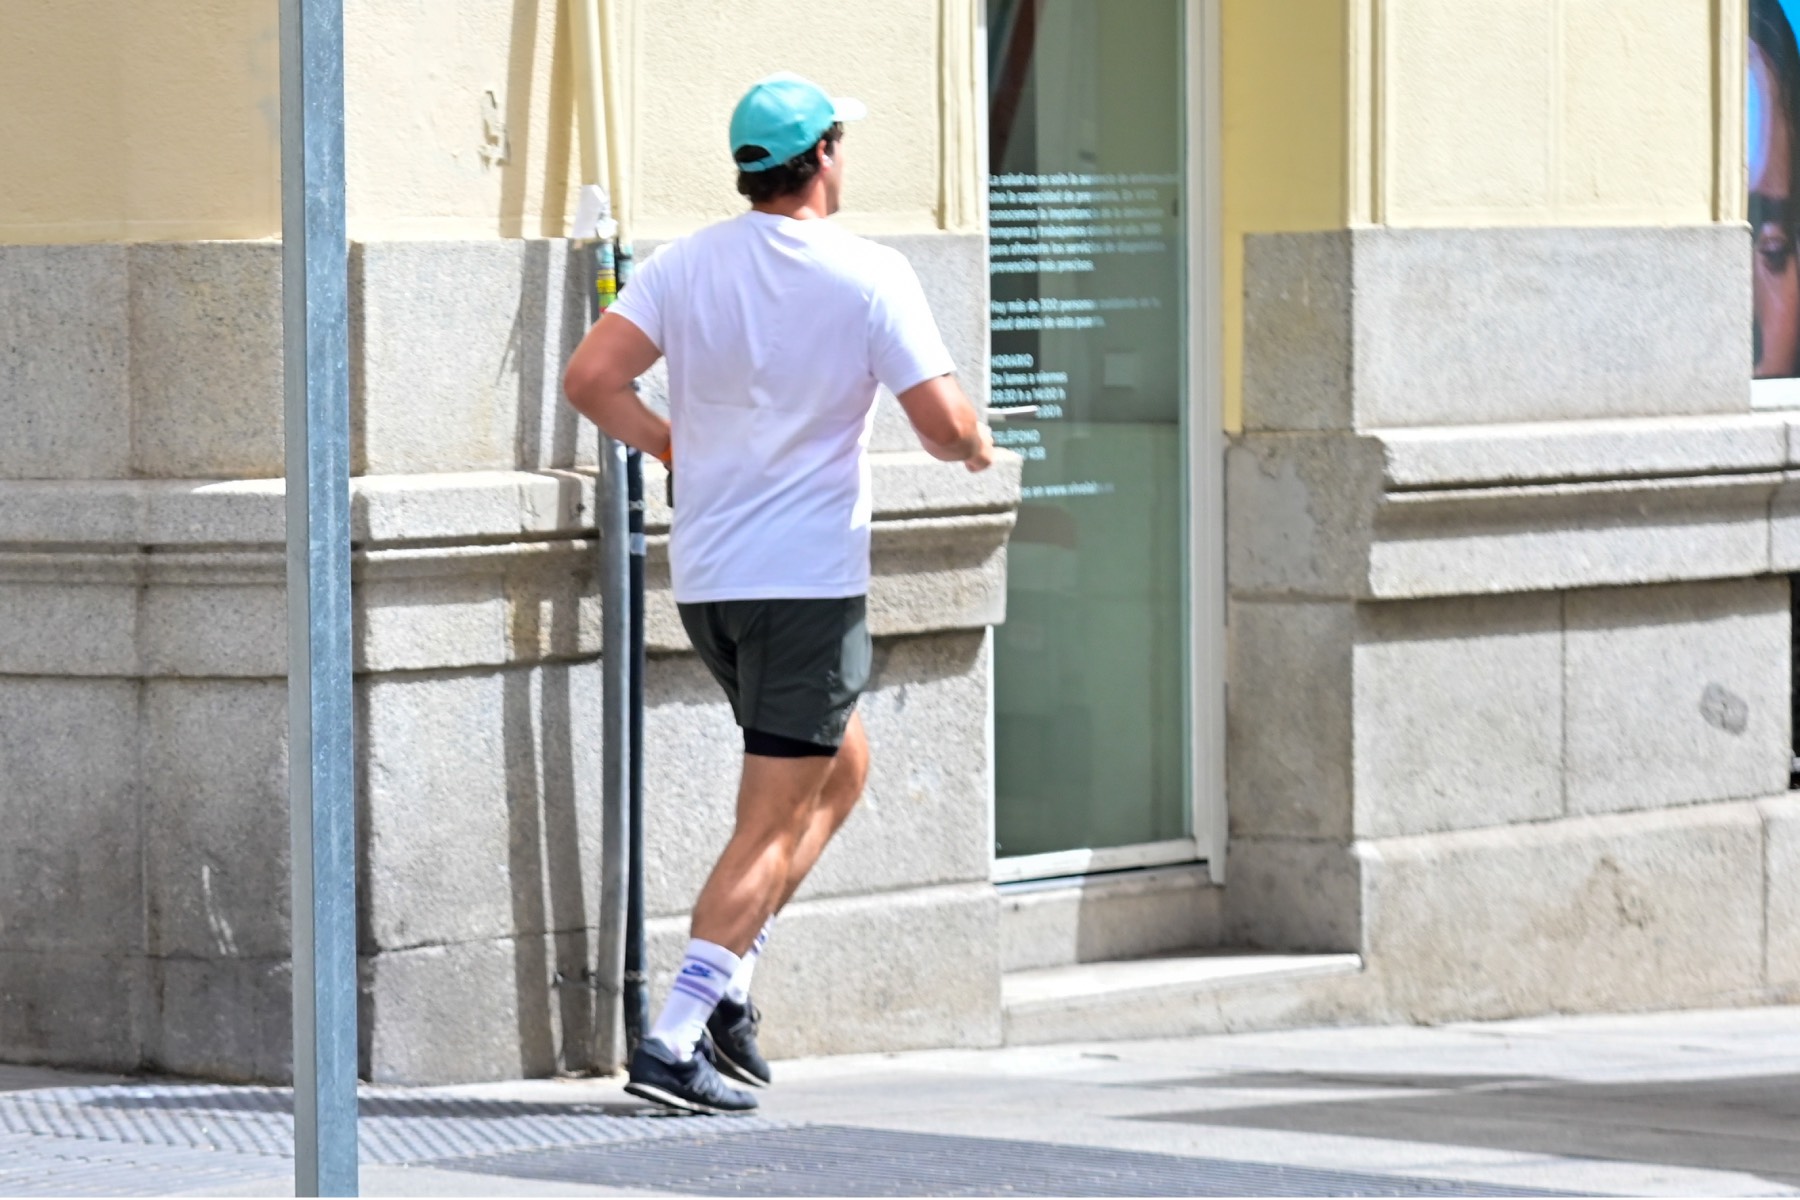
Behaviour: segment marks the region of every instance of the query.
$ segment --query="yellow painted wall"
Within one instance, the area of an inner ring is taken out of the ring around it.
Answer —
[[[578,168],[571,115],[574,103],[566,33],[559,37],[563,7],[554,0],[456,0],[348,0],[345,11],[347,200],[352,238],[461,238],[562,235],[567,195]]]
[[[0,0],[0,210],[0,242],[38,243],[264,237],[279,229],[277,0]]]
[[[642,0],[635,28],[638,126],[635,153],[641,233],[668,233],[737,212],[743,203],[734,190],[725,126],[732,106],[750,81],[779,69],[798,69],[834,92],[853,94],[869,103],[871,118],[851,129],[844,144],[849,168],[846,214],[852,224],[882,228],[936,228],[939,202],[939,0],[882,0],[878,3],[831,4],[806,0]]]
[[[1712,221],[1715,196],[1714,0],[1379,0],[1376,78],[1380,89],[1379,219],[1395,225],[1598,224],[1676,224]]]
[[[936,229],[940,192],[939,0],[910,0],[838,10],[818,0],[642,0],[615,6],[625,109],[634,115],[625,138],[638,236],[669,236],[741,210],[724,133],[731,108],[749,82],[778,69],[797,69],[869,103],[873,115],[850,137],[850,221],[875,229]],[[565,5],[551,1],[467,0],[448,9],[438,0],[353,0],[347,18],[349,200],[353,235],[360,238],[555,236],[565,231],[582,165],[572,123],[574,96]],[[492,162],[495,122],[484,117],[485,94],[491,90],[510,151],[507,163]]]
[[[267,238],[279,235],[279,72],[276,0],[0,0],[0,162],[0,243]],[[751,80],[774,69],[798,69],[867,100],[874,114],[850,139],[852,224],[887,231],[970,226],[980,166],[973,142],[974,96],[942,85],[947,74],[968,81],[974,25],[970,0],[893,0],[842,6],[825,0],[620,0],[618,34],[630,108],[640,234],[669,234],[739,209],[723,133],[732,103]],[[363,239],[558,235],[564,232],[580,167],[564,0],[346,0],[348,202],[352,237]]]
[[[1244,236],[1249,233],[1326,230],[1345,227],[1352,181],[1351,146],[1347,137],[1351,58],[1344,0],[1225,0],[1220,14],[1222,45],[1221,196],[1224,252],[1222,256],[1226,424],[1232,430],[1241,425]]]

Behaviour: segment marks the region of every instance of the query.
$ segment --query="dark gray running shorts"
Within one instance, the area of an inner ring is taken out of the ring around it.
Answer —
[[[724,690],[745,737],[746,752],[777,757],[831,756],[837,752],[855,704],[870,680],[872,645],[866,617],[866,597],[855,598],[734,600],[678,604],[683,624],[698,654]]]

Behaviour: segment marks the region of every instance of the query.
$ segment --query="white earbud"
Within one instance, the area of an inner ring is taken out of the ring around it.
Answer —
[[[821,155],[823,166],[828,168],[833,165],[833,159],[828,155]]]

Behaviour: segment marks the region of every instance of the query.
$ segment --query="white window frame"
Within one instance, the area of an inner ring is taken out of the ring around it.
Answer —
[[[1800,378],[1779,378],[1775,379],[1753,379],[1751,389],[1751,403],[1754,410],[1800,409]]]

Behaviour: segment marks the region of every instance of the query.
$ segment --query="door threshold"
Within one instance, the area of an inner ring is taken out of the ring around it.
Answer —
[[[1002,975],[1003,1038],[1009,1046],[1191,1036],[1345,1023],[1368,1016],[1368,993],[1362,956],[1352,953],[1299,954],[1193,950],[1139,959],[1024,970]]]
[[[1197,842],[1192,837],[1117,847],[1061,851],[995,859],[991,872],[991,881],[1000,884],[1079,876],[1148,867],[1175,865],[1202,861]]]
[[[1193,991],[1359,973],[1364,967],[1360,953],[1303,954],[1228,950],[1191,950],[1136,959],[1039,968],[1007,973],[1002,978],[1002,1004],[1008,1011],[1144,992]]]

